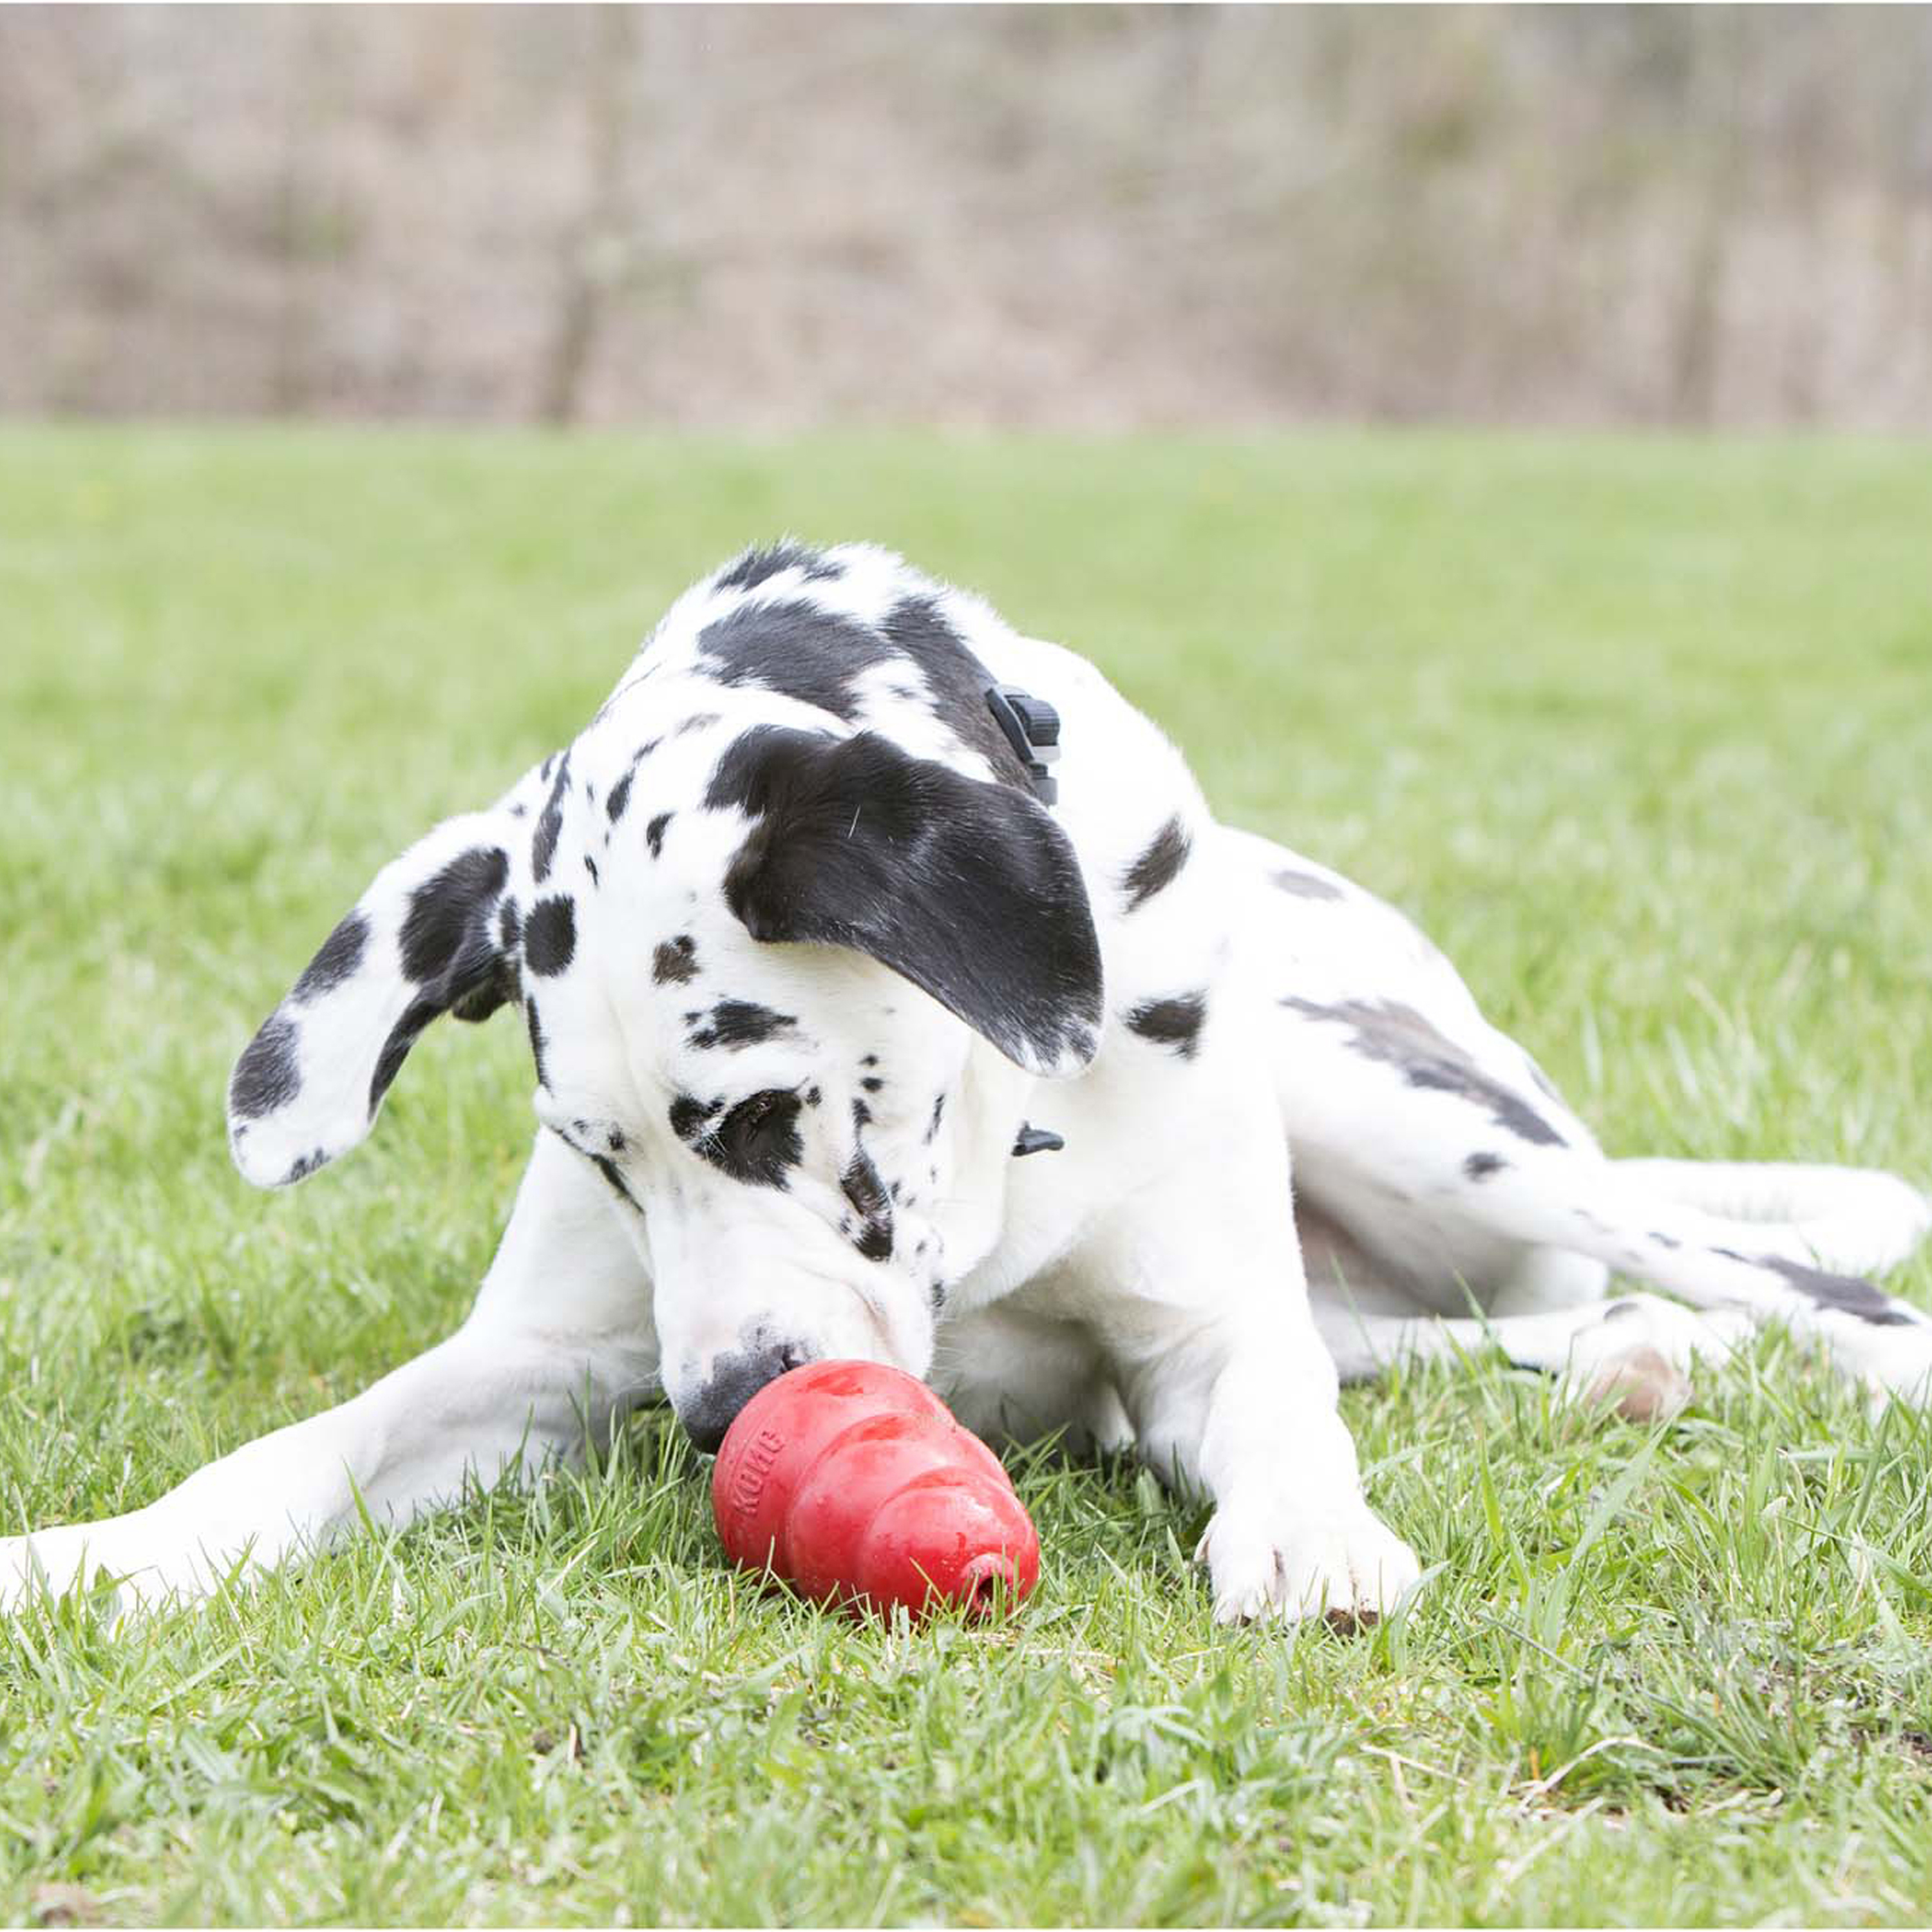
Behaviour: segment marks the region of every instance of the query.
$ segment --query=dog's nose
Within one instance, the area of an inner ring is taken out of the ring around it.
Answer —
[[[760,1390],[786,1371],[815,1359],[814,1352],[798,1342],[758,1341],[718,1357],[707,1380],[677,1412],[683,1428],[696,1448],[706,1454],[716,1454],[736,1415]]]

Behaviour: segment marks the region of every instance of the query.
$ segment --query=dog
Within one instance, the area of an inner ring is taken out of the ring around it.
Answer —
[[[1566,1394],[1659,1416],[1753,1324],[1784,1324],[1848,1375],[1916,1402],[1932,1387],[1932,1318],[1870,1285],[1932,1226],[1927,1198],[1893,1176],[1841,1168],[1610,1160],[1525,1051],[1486,1022],[1455,970],[1404,916],[1330,869],[1214,820],[1178,751],[1080,656],[1016,634],[986,604],[872,546],[752,549],[679,598],[586,728],[488,808],[448,819],[379,872],[238,1058],[227,1094],[232,1152],[248,1180],[273,1189],[302,1180],[362,1140],[415,1041],[434,1020],[519,1010],[535,1066],[536,1142],[502,1240],[462,1328],[352,1400],[236,1450],[142,1510],[0,1543],[0,1584],[11,1596],[110,1576],[134,1601],[195,1596],[381,1522],[398,1525],[484,1482],[582,1454],[640,1403],[665,1395],[694,1444],[711,1451],[754,1391],[810,1359],[865,1357],[923,1376],[986,1438],[1132,1448],[1166,1480],[1212,1505],[1201,1549],[1217,1619],[1372,1621],[1417,1583],[1417,1556],[1372,1510],[1336,1402],[1340,1381],[1491,1347],[1559,1378]],[[1613,1273],[1667,1292],[1612,1297]]]

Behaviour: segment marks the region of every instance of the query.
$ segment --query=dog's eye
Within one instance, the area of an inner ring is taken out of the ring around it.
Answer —
[[[723,1151],[744,1162],[752,1160],[776,1128],[788,1124],[796,1111],[796,1096],[788,1090],[774,1089],[755,1093],[732,1108],[710,1136]]]

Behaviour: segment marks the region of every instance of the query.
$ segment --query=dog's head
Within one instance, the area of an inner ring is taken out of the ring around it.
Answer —
[[[384,869],[329,937],[238,1060],[230,1088],[230,1141],[244,1174],[272,1187],[299,1180],[362,1139],[416,1036],[442,1014],[479,1020],[507,1004],[521,1007],[536,1066],[538,1118],[607,1184],[650,1270],[665,1386],[690,1434],[709,1448],[757,1388],[800,1360],[856,1355],[924,1372],[946,1291],[994,1246],[1003,1219],[1006,1170],[1030,1078],[1077,1073],[1094,1055],[1102,1015],[1100,950],[1078,866],[1067,838],[1022,780],[970,758],[919,755],[885,733],[760,687],[709,679],[698,666],[622,688],[587,730],[490,810],[446,820]]]

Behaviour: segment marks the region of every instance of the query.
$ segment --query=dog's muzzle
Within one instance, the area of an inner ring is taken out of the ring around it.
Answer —
[[[782,1374],[818,1358],[818,1352],[797,1341],[760,1339],[718,1356],[707,1378],[692,1396],[676,1407],[680,1420],[694,1445],[703,1452],[715,1454],[737,1414],[758,1391]]]

